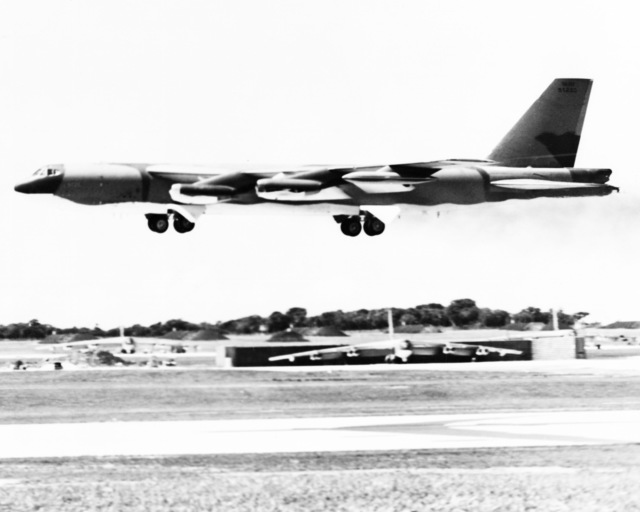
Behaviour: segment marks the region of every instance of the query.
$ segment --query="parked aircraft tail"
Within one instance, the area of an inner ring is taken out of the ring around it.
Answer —
[[[508,166],[557,167],[574,167],[577,152],[592,85],[592,79],[555,79],[495,148],[488,158]]]

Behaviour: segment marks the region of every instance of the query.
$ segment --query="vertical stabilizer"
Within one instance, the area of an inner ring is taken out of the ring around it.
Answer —
[[[587,79],[556,79],[533,104],[487,158],[509,166],[522,167],[574,167],[575,161],[593,80]]]

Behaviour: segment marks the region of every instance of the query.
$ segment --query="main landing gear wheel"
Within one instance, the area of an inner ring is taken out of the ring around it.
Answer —
[[[359,216],[352,216],[347,218],[341,222],[341,229],[342,233],[348,236],[354,237],[360,234],[362,227]]]
[[[181,215],[175,213],[173,220],[173,225],[176,232],[181,233],[186,233],[192,231],[196,224],[189,221]]]
[[[379,219],[375,217],[371,216],[371,217],[365,219],[364,226],[364,231],[367,235],[372,236],[377,236],[383,233],[385,229],[385,224]]]
[[[168,215],[160,214],[147,214],[146,217],[148,221],[148,226],[151,231],[158,233],[162,233],[166,232],[169,226],[169,220]]]

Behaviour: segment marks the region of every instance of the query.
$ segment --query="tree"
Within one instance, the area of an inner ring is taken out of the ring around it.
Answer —
[[[267,320],[267,324],[268,332],[271,333],[283,331],[289,328],[291,324],[291,318],[283,313],[276,311],[269,316]]]
[[[508,324],[510,320],[510,314],[503,310],[496,310],[486,309],[481,316],[484,327],[502,327]]]
[[[369,315],[370,324],[372,329],[384,329],[388,328],[388,309],[379,309],[375,310],[370,310]],[[393,311],[392,309],[392,316],[394,320],[394,325],[397,324],[396,317],[395,313],[399,310]]]
[[[419,317],[419,323],[423,325],[442,326],[448,326],[452,324],[447,317],[445,308],[443,305],[436,303],[431,303],[429,304],[416,306],[415,310]]]
[[[293,307],[288,310],[286,314],[291,320],[292,325],[295,327],[301,327],[305,325],[306,321],[307,311],[305,308],[297,307]]]
[[[516,323],[525,324],[533,322],[544,323],[545,325],[549,323],[551,316],[549,312],[543,312],[538,308],[533,307],[529,307],[524,309],[520,312],[514,315],[513,318]]]
[[[199,329],[199,325],[180,319],[173,319],[162,323],[157,323],[150,326],[149,331],[151,336],[162,336],[173,331],[196,331]],[[125,329],[125,333],[131,329],[131,328]]]
[[[460,327],[467,327],[473,324],[478,320],[480,311],[475,302],[470,299],[458,299],[453,301],[445,310],[447,316],[453,325]]]
[[[222,323],[220,326],[223,330],[237,334],[254,334],[260,331],[261,326],[266,325],[267,320],[258,315],[253,315]]]
[[[366,309],[359,309],[359,310],[352,312],[348,314],[349,318],[349,329],[358,330],[366,330],[371,329],[370,311]]]
[[[330,311],[328,312],[324,312],[316,318],[317,326],[321,327],[330,326],[341,328],[339,324],[341,324],[342,315],[342,311]]]
[[[127,336],[142,337],[148,336],[151,334],[151,330],[149,327],[143,326],[139,324],[136,324],[124,330],[126,331],[123,333]]]
[[[578,318],[574,315],[565,314],[562,310],[557,312],[558,324],[558,329],[568,329],[572,328],[575,322]]]
[[[420,323],[418,319],[414,314],[410,313],[405,313],[400,317],[399,321],[399,325],[416,325]]]

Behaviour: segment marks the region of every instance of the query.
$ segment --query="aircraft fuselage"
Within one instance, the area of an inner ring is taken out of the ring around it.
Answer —
[[[299,166],[295,167],[175,165],[171,164],[118,164],[54,165],[39,169],[30,180],[15,187],[18,192],[51,194],[85,205],[136,203],[144,205],[149,228],[158,233],[166,232],[172,220],[176,232],[185,233],[194,229],[196,220],[201,214],[233,211],[246,206],[267,207],[278,210],[295,208],[297,213],[318,212],[333,215],[345,235],[356,236],[363,230],[370,236],[380,235],[386,229],[379,209],[391,206],[397,209],[406,206],[428,208],[444,204],[467,205],[516,199],[531,199],[543,197],[568,197],[605,196],[618,189],[606,184],[611,174],[610,169],[581,169],[574,166],[592,83],[590,79],[555,79],[494,149],[488,160],[443,160],[435,162],[365,166]]]

